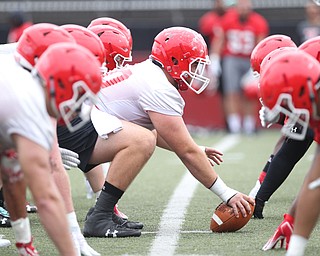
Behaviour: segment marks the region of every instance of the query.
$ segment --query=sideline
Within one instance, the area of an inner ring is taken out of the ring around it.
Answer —
[[[200,184],[190,173],[187,169],[186,172],[181,181],[176,188],[165,209],[161,218],[159,228],[148,255],[153,256],[157,256],[161,255],[170,256],[174,255],[175,250],[179,240],[181,229],[184,219],[186,211],[196,189],[198,184]],[[239,143],[240,139],[240,135],[228,135],[215,145],[213,147],[223,152],[226,152]]]

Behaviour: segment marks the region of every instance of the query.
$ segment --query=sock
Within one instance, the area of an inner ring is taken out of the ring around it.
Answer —
[[[239,133],[241,130],[241,120],[239,115],[237,114],[231,114],[227,117],[227,121],[229,129],[231,133]]]
[[[106,213],[111,217],[114,210],[114,207],[122,196],[124,192],[106,181],[101,192],[99,197],[96,203],[94,212],[102,212]]]
[[[271,162],[274,156],[275,155],[271,154],[268,160],[260,174],[258,179],[260,183],[261,184],[262,184],[264,180],[266,175]]]
[[[257,197],[266,203],[272,195],[281,185],[289,175],[295,165],[302,157],[306,152],[310,146],[313,141],[313,131],[309,128],[305,139],[301,141],[289,139],[286,139],[280,149],[275,155],[272,160],[269,166],[267,173],[263,182],[257,194]]]
[[[15,239],[17,243],[29,243],[32,239],[31,235],[30,222],[28,217],[24,218],[21,218],[15,221],[11,221],[12,228],[14,233]]]
[[[95,194],[96,198],[96,202],[97,201],[100,195],[102,190],[97,191]]]
[[[287,252],[286,255],[287,256],[303,256],[305,251],[306,245],[308,240],[305,238],[301,236],[294,234],[292,234],[290,241],[289,247]]]
[[[253,134],[255,132],[256,126],[256,120],[254,116],[250,115],[246,115],[244,118],[243,123],[243,128],[245,133],[248,134]]]

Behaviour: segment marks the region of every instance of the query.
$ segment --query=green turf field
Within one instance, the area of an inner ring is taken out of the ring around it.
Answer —
[[[296,166],[294,170],[282,186],[273,196],[265,207],[263,220],[252,219],[243,229],[234,233],[218,234],[210,232],[209,228],[211,216],[214,209],[220,202],[219,198],[189,177],[185,176],[186,170],[179,160],[173,153],[158,149],[143,170],[130,187],[119,203],[119,208],[127,214],[131,220],[137,220],[143,222],[145,226],[141,238],[118,238],[114,239],[94,238],[87,239],[90,245],[103,255],[222,255],[226,256],[241,255],[248,256],[255,255],[285,255],[285,249],[278,249],[267,252],[262,252],[261,248],[283,219],[283,215],[289,208],[295,196],[310,165],[314,150],[313,144],[306,155]],[[218,145],[229,150],[224,150],[224,163],[215,169],[228,185],[244,193],[249,193],[280,135],[278,130],[260,132],[257,136],[242,136],[232,144],[228,146],[222,144],[226,135],[222,133],[199,135],[194,135],[195,140],[200,144],[211,146]],[[86,192],[82,173],[76,169],[69,172],[76,211],[81,227],[88,208],[94,203],[93,199],[86,199]],[[34,242],[41,255],[58,255],[54,247],[43,230],[36,214],[30,214]],[[320,233],[319,227],[316,227],[308,244],[306,255],[320,255],[319,237]],[[0,255],[16,255],[15,245],[0,249]],[[0,234],[4,234],[7,239],[14,241],[11,229],[1,229]],[[161,216],[167,216],[164,220]],[[183,179],[185,183],[180,183]],[[166,209],[168,203],[170,207]]]

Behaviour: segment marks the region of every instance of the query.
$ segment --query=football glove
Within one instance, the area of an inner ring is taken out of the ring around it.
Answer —
[[[80,164],[79,155],[76,153],[70,150],[63,148],[61,148],[59,147],[64,168],[67,170],[69,170],[72,168],[76,168]]]
[[[283,248],[284,242],[285,239],[286,243],[286,251],[288,248],[289,244],[291,235],[293,231],[293,225],[294,219],[292,216],[288,214],[284,214],[284,219],[278,227],[273,235],[263,247],[262,250],[265,251],[270,250],[275,248],[276,244],[280,241],[280,248]]]
[[[268,111],[266,107],[262,106],[260,110],[259,111],[259,116],[261,123],[262,127],[266,127],[268,128],[273,124],[277,122],[278,122],[278,121],[280,117],[280,115],[278,115],[272,119],[270,119],[268,118],[268,114],[267,110]]]

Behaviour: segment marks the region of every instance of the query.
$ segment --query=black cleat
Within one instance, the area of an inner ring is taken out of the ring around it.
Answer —
[[[86,237],[102,237],[106,238],[127,237],[139,237],[141,234],[141,230],[137,229],[130,229],[123,225],[120,225],[114,222],[106,216],[106,213],[102,212],[93,212],[91,215],[87,216],[87,220],[85,221],[83,235]]]
[[[253,213],[253,217],[256,219],[262,219],[264,218],[263,213],[264,205],[265,207],[265,202],[264,202],[261,200],[257,198],[255,198],[255,208]]]
[[[112,217],[113,222],[124,227],[132,229],[143,229],[144,226],[143,223],[139,222],[129,221],[120,217],[114,213],[113,212]],[[91,207],[88,212],[85,218],[85,222],[87,220],[89,216],[93,213],[94,209],[94,207]]]
[[[139,222],[129,221],[124,219],[120,217],[114,213],[113,212],[112,217],[113,222],[122,226],[124,226],[131,229],[143,229],[143,223]]]

